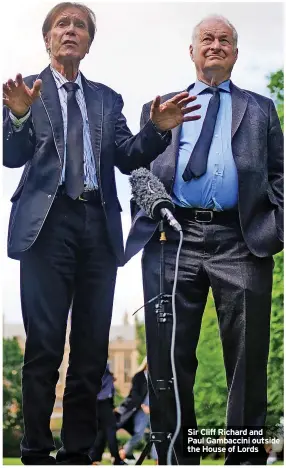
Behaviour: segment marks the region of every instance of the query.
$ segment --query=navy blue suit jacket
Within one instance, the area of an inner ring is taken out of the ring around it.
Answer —
[[[282,250],[283,244],[283,135],[277,114],[272,100],[256,93],[238,88],[231,81],[232,115],[232,151],[238,174],[238,208],[241,228],[244,239],[250,251],[258,257],[270,256]],[[181,126],[179,126],[172,130],[172,143],[151,165],[151,170],[164,184],[168,193],[172,194],[179,148]],[[126,262],[146,245],[156,230],[158,223],[146,217],[145,212],[134,209],[133,220],[125,251],[125,258]],[[147,103],[143,107],[141,118],[141,128],[146,124],[151,103]],[[169,99],[178,93],[173,93],[163,96],[163,100]],[[187,89],[192,88],[194,84]]]
[[[22,252],[30,248],[38,237],[52,204],[60,182],[64,155],[64,131],[58,91],[49,66],[39,76],[35,75],[25,78],[25,82],[30,88],[37,78],[42,80],[41,96],[33,103],[31,115],[20,132],[14,132],[9,113],[9,109],[4,105],[3,128],[3,161],[5,166],[10,168],[25,166],[20,182],[11,199],[13,204],[10,217],[8,237],[8,254],[11,258],[20,259]],[[142,166],[146,166],[161,153],[165,150],[170,141],[171,134],[162,139],[149,119],[139,133],[133,137],[122,114],[123,102],[121,96],[107,86],[90,81],[82,76],[82,80],[89,122],[93,151],[95,159],[99,188],[111,245],[120,265],[124,264],[124,249],[120,213],[121,209],[116,190],[114,167],[117,166],[122,173],[129,174],[133,170]]]

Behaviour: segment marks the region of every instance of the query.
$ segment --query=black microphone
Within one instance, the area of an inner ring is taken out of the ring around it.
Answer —
[[[130,181],[132,194],[138,206],[145,211],[149,217],[155,220],[166,219],[170,226],[177,231],[182,231],[182,227],[175,218],[172,213],[174,212],[175,207],[162,182],[153,174],[145,168],[140,168],[131,172]]]

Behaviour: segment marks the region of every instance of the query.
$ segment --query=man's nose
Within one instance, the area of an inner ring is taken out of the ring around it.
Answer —
[[[69,34],[75,34],[75,26],[73,22],[70,22],[66,30],[66,33]]]
[[[220,41],[218,39],[214,39],[214,40],[211,45],[211,49],[214,50],[219,50],[221,48]]]

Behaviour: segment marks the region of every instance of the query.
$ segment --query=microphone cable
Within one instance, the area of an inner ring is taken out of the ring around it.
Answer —
[[[176,455],[174,448],[174,445],[180,431],[181,427],[181,408],[179,395],[178,384],[175,362],[175,339],[177,319],[176,312],[176,307],[175,298],[178,276],[179,262],[179,258],[182,246],[183,240],[183,233],[184,232],[180,231],[180,240],[177,252],[176,259],[174,281],[172,293],[172,308],[173,322],[171,344],[171,355],[170,353],[171,361],[171,365],[173,376],[174,387],[174,391],[176,407],[176,412],[177,416],[176,427],[175,431],[170,443],[167,454],[167,465],[172,465],[171,458],[172,460],[172,451],[174,450],[175,457]]]
[[[177,465],[179,465],[174,447],[175,442],[177,438],[181,428],[181,408],[178,387],[178,383],[175,362],[175,338],[177,321],[176,310],[175,297],[178,278],[179,263],[179,259],[183,241],[183,232],[179,231],[180,237],[179,245],[177,250],[175,268],[174,280],[172,292],[172,311],[173,321],[171,343],[171,350],[170,354],[171,362],[171,367],[173,375],[174,395],[175,395],[176,411],[177,416],[176,423],[176,428],[173,436],[170,443],[167,454],[167,465],[172,465],[171,461],[172,457],[172,451],[174,451],[174,455],[177,461]],[[156,394],[149,370],[148,371],[149,379],[153,389],[155,396]],[[152,426],[151,429],[152,432]]]
[[[179,259],[183,241],[183,232],[179,231],[180,237],[179,245],[177,250],[175,268],[174,280],[172,292],[172,311],[173,321],[171,343],[171,350],[170,354],[171,362],[171,367],[173,375],[174,389],[175,400],[176,406],[176,415],[177,413],[176,427],[175,431],[170,443],[167,454],[167,465],[172,465],[171,461],[172,457],[172,451],[174,451],[174,455],[177,461],[177,465],[179,465],[174,447],[175,442],[177,438],[181,428],[181,408],[178,387],[178,383],[175,362],[175,338],[177,321],[176,310],[175,297],[178,277],[179,263]],[[148,369],[148,374],[150,383],[156,396],[156,393],[149,370]],[[151,431],[152,433],[152,426]]]

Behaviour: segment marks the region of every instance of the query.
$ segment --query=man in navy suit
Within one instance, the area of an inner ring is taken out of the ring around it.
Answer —
[[[175,358],[182,414],[182,427],[196,427],[193,391],[197,366],[196,351],[205,304],[211,286],[216,307],[223,350],[228,390],[227,426],[262,428],[265,424],[267,405],[267,364],[269,345],[273,255],[282,249],[283,235],[283,137],[277,114],[272,100],[250,91],[240,89],[229,80],[238,55],[236,30],[224,17],[212,16],[199,23],[194,30],[190,54],[196,68],[197,81],[188,88],[188,93],[197,95],[197,100],[201,105],[201,119],[191,125],[184,123],[172,131],[172,143],[151,165],[151,170],[163,182],[175,205],[175,216],[183,227],[184,240],[180,256],[176,301],[177,320]],[[126,246],[126,261],[145,245],[142,262],[145,303],[159,293],[160,247],[157,223],[147,218],[141,210],[135,216]],[[158,328],[154,307],[150,304],[145,308],[148,360],[152,384],[150,388],[151,425],[154,433],[164,430],[175,433],[176,413],[172,394],[168,408],[168,427],[162,429],[156,389],[160,359],[158,355]],[[174,279],[175,259],[179,241],[179,235],[166,226],[166,293],[171,295]],[[258,453],[244,452],[227,453],[226,464],[266,464],[267,454],[261,444]],[[188,457],[183,453],[182,433],[174,447],[180,464],[199,464],[200,456],[196,453]],[[166,464],[166,447],[158,443],[159,464]],[[143,106],[141,125],[146,125],[151,103]],[[170,99],[175,94],[169,94],[162,99]]]
[[[123,102],[121,96],[106,86],[87,80],[79,70],[80,62],[89,51],[96,30],[94,13],[84,5],[67,2],[56,5],[47,16],[42,27],[43,37],[52,63],[38,75],[29,76],[24,80],[20,74],[4,83],[4,140],[3,145],[4,165],[11,168],[25,166],[19,185],[13,196],[8,238],[8,255],[20,261],[22,314],[27,337],[23,370],[23,397],[24,435],[21,446],[23,464],[91,464],[88,452],[96,437],[96,396],[99,391],[106,364],[113,298],[117,267],[123,264],[123,248],[119,201],[117,197],[114,172],[115,165],[126,174],[138,167],[147,165],[166,149],[171,139],[170,129],[184,121],[200,118],[186,115],[201,106],[185,109],[186,105],[195,99],[184,92],[162,105],[159,96],[154,100],[148,121],[138,135],[132,136],[122,112]],[[63,356],[68,314],[72,306],[69,365],[63,401],[62,447],[55,460],[50,454],[54,447],[50,426],[50,419],[53,409],[58,372]]]

